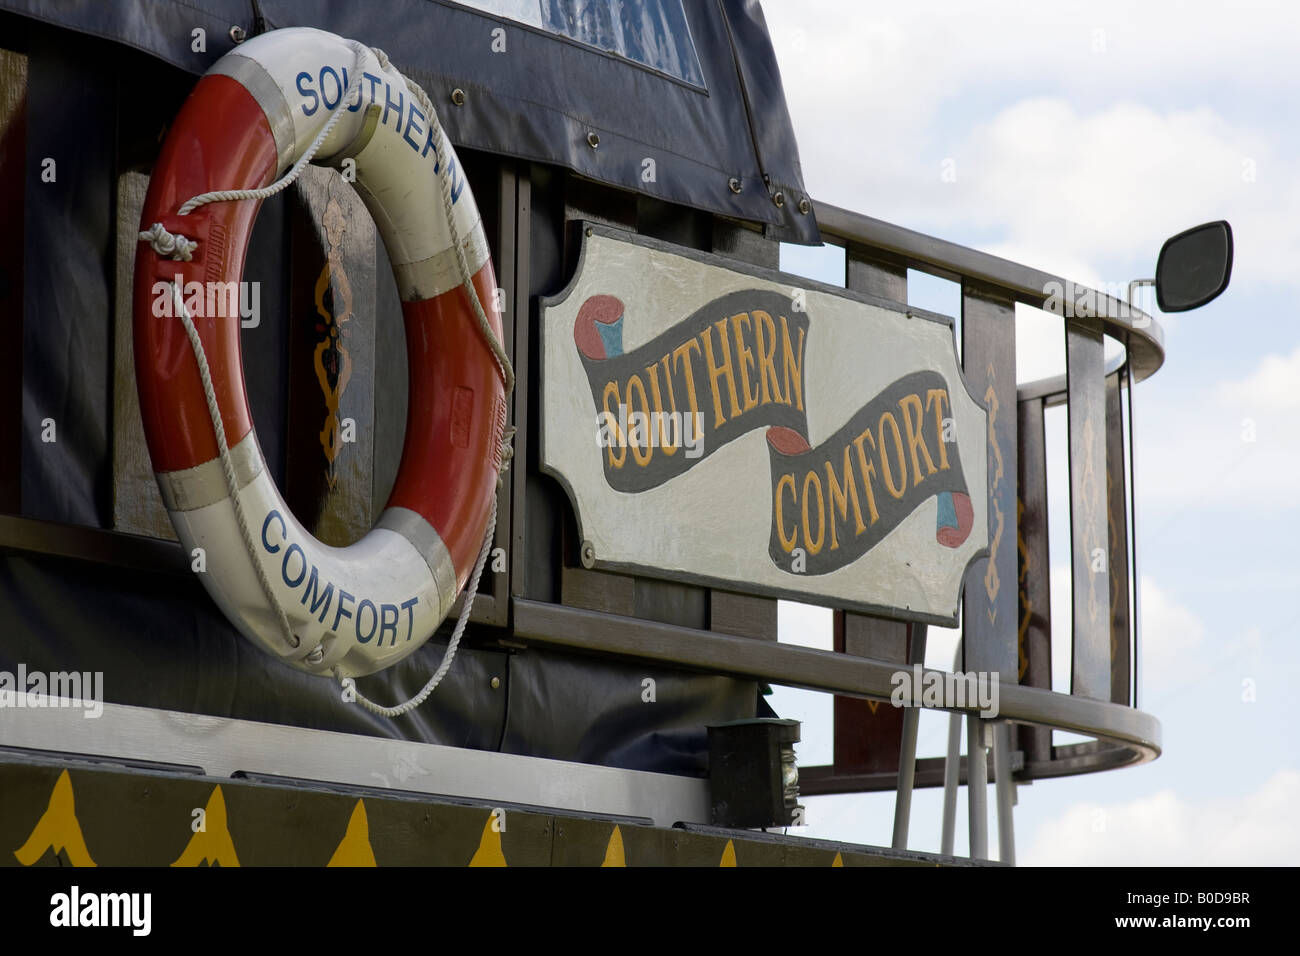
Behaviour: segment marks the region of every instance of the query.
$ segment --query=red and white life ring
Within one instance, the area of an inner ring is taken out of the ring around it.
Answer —
[[[148,191],[141,221],[198,242],[189,261],[175,261],[142,243],[134,275],[134,350],[140,402],[148,448],[165,504],[184,547],[206,549],[206,570],[199,576],[218,605],[243,634],[280,659],[312,673],[358,676],[387,667],[417,649],[440,624],[476,563],[495,501],[506,413],[504,375],[472,309],[448,222],[439,174],[451,176],[452,214],[474,287],[499,343],[502,323],[493,307],[495,279],[481,220],[452,148],[397,70],[359,44],[318,30],[293,28],[260,35],[223,57],[201,78],[167,134]],[[197,361],[181,320],[156,313],[157,283],[239,281],[259,200],[217,201],[178,216],[186,200],[209,191],[266,187],[296,163],[337,112],[338,118],[311,161],[336,166],[355,161],[355,186],[375,220],[392,262],[404,313],[410,384],[405,441],[395,488],[375,528],[349,548],[333,548],[318,541],[291,515],[269,474],[250,417],[241,359],[239,318],[194,316],[229,448],[241,508],[252,539],[252,558],[239,530]],[[290,637],[267,596],[266,580],[289,622]]]

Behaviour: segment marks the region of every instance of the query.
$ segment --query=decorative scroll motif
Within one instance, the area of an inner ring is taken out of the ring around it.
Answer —
[[[988,363],[987,370],[989,384],[984,396],[989,408],[988,423],[988,439],[990,452],[996,464],[991,484],[989,497],[992,504],[994,521],[984,582],[989,601],[987,611],[990,623],[995,625],[997,616],[996,599],[1000,589],[997,562],[1004,526],[1004,518],[1000,505],[998,493],[1004,473],[1004,463],[995,429],[999,406],[996,390],[996,375],[993,363]]]
[[[1119,633],[1114,623],[1120,611],[1120,601],[1124,583],[1119,580],[1119,563],[1110,559],[1108,554],[1108,567],[1110,584],[1109,601],[1111,619],[1110,638],[1111,679],[1113,688],[1118,681],[1121,661],[1119,642]],[[1108,532],[1110,541],[1120,541],[1115,512],[1108,506]],[[1107,471],[1107,500],[1109,504],[1114,489],[1110,469]]]
[[[1083,429],[1083,442],[1085,450],[1082,472],[1082,483],[1086,493],[1082,496],[1081,509],[1083,513],[1081,525],[1085,528],[1094,528],[1100,504],[1099,500],[1101,487],[1097,479],[1097,469],[1093,450],[1096,443],[1094,439],[1095,433],[1092,416],[1085,418]],[[1087,589],[1087,613],[1089,624],[1088,634],[1096,634],[1101,609],[1096,599],[1096,592],[1090,585]],[[1094,540],[1086,543],[1085,565],[1092,570],[1095,551],[1100,545]]]
[[[326,402],[326,416],[319,440],[327,462],[326,481],[332,490],[337,482],[336,461],[342,446],[339,407],[352,375],[352,360],[345,343],[351,331],[346,326],[354,318],[352,289],[343,262],[342,241],[346,226],[346,217],[337,200],[331,195],[323,217],[325,236],[328,243],[327,260],[320,273],[315,288],[316,311],[322,320],[314,325],[319,337],[314,354],[315,373]]]
[[[1019,594],[1020,618],[1018,628],[1018,679],[1022,684],[1027,673],[1029,662],[1027,651],[1027,634],[1032,618],[1034,607],[1028,591],[1028,580],[1033,569],[1031,555],[1022,531],[1025,508],[1023,497],[1017,496],[1017,544],[1019,559],[1018,586]]]

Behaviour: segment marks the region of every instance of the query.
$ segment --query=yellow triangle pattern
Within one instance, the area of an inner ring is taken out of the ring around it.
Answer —
[[[176,867],[197,867],[206,861],[209,866],[236,867],[240,865],[228,827],[227,812],[221,785],[216,785],[205,808],[204,830],[195,832],[181,855],[171,866]]]
[[[604,859],[601,865],[603,867],[626,867],[624,847],[619,826],[615,825],[611,834]]]
[[[736,853],[734,848],[733,841],[729,839],[723,851],[719,865],[719,867],[737,867]]]
[[[474,867],[503,867],[508,866],[502,850],[501,834],[493,826],[496,816],[490,812],[485,824],[479,847],[467,866]]]
[[[326,867],[378,867],[369,838],[368,819],[363,800],[358,799],[351,816],[345,834]]]
[[[831,867],[844,867],[841,854],[837,852],[831,864]]]
[[[55,854],[65,850],[69,862],[75,867],[93,867],[97,865],[90,856],[80,825],[76,817],[74,795],[69,773],[65,768],[58,778],[52,791],[47,807],[24,844],[13,853],[21,865],[30,866],[37,862],[49,849]]]

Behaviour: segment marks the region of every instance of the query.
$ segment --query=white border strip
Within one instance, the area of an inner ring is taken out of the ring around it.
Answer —
[[[87,720],[81,707],[0,708],[0,745],[48,752],[200,766],[212,778],[226,778],[238,771],[468,799],[491,804],[519,804],[572,812],[647,817],[660,827],[679,822],[708,823],[709,809],[708,780],[539,758],[106,703],[100,719]]]

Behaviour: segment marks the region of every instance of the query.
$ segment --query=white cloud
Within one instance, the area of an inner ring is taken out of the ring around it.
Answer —
[[[1143,575],[1141,585],[1141,611],[1142,619],[1139,669],[1144,689],[1160,689],[1189,678],[1192,667],[1204,663],[1196,653],[1203,646],[1206,630],[1200,618],[1190,609],[1176,601],[1173,596],[1155,583],[1150,577]]]
[[[1206,629],[1200,617],[1147,575],[1141,578],[1140,605],[1142,621],[1139,651],[1138,670],[1142,684],[1138,698],[1146,701],[1150,692],[1166,693],[1203,676],[1212,664],[1197,652],[1205,646]],[[1070,664],[1072,657],[1072,584],[1069,565],[1054,565],[1051,570],[1053,688],[1062,693],[1070,692]]]
[[[764,7],[776,47],[807,184],[817,198],[992,251],[1079,281],[1118,283],[1151,274],[1161,240],[1197,222],[1227,217],[1235,227],[1238,275],[1294,284],[1300,236],[1292,225],[1300,216],[1300,169],[1293,132],[1274,118],[1300,89],[1290,38],[1300,32],[1300,6],[1250,3],[1231,9],[1208,2],[1179,5],[1176,17],[1166,7],[1107,2],[1064,10],[1052,5],[946,3],[888,7],[799,0],[767,0]],[[955,182],[941,178],[945,159],[955,163]],[[1099,29],[1104,52],[1094,51]]]
[[[1241,378],[1209,383],[1196,395],[1173,406],[1153,406],[1143,398],[1138,414],[1137,487],[1142,508],[1153,507],[1162,515],[1155,523],[1140,527],[1146,545],[1170,523],[1201,508],[1230,509],[1239,514],[1264,509],[1272,513],[1295,511],[1300,502],[1295,493],[1296,475],[1300,473],[1300,434],[1295,415],[1300,406],[1300,350],[1299,346],[1288,354],[1269,354],[1258,360],[1254,370]]]
[[[1294,808],[1300,804],[1300,772],[1288,769],[1275,773],[1256,792],[1235,798],[1194,802],[1167,789],[1121,804],[1077,803],[1038,828],[1028,848],[1018,857],[1021,865],[1167,865],[1190,866],[1255,865],[1291,866],[1300,850],[1300,833],[1294,825]]]
[[[1260,362],[1256,370],[1244,379],[1223,383],[1217,390],[1220,400],[1231,408],[1254,409],[1263,412],[1291,410],[1300,406],[1300,345],[1289,355],[1268,354]]]

